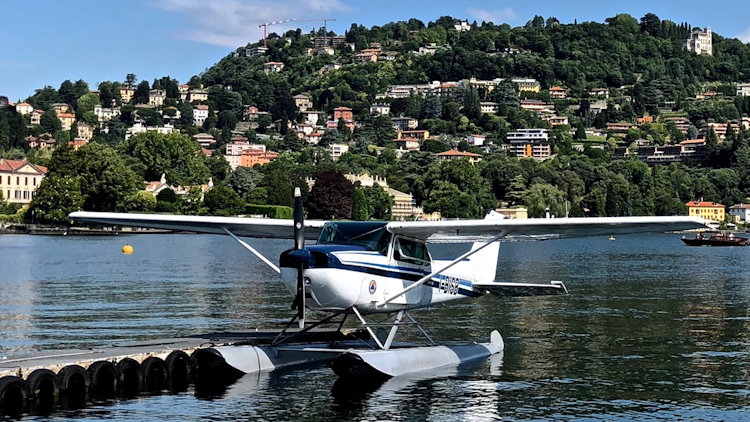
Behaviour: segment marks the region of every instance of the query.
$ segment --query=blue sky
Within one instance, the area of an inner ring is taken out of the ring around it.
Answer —
[[[85,79],[93,89],[103,80],[123,80],[127,73],[135,73],[140,81],[169,75],[183,82],[211,66],[237,47],[258,40],[262,35],[259,23],[289,19],[334,18],[327,26],[341,35],[354,22],[369,26],[415,17],[425,22],[447,15],[472,21],[489,20],[514,26],[522,25],[536,14],[546,17],[554,16],[564,23],[587,21],[601,21],[618,13],[628,13],[638,19],[650,11],[662,18],[702,27],[709,26],[724,37],[736,37],[750,43],[750,27],[746,1],[729,0],[712,2],[685,0],[611,2],[591,0],[562,1],[558,0],[495,1],[483,0],[371,0],[367,1],[349,0],[141,0],[119,1],[83,0],[2,0],[0,19],[4,27],[3,38],[0,42],[0,93],[13,101],[24,99],[46,84],[58,88],[63,80]],[[321,22],[298,22],[271,27],[278,33],[300,26],[305,32],[321,26]]]

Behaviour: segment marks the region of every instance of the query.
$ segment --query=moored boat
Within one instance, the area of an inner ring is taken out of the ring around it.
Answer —
[[[689,246],[746,246],[750,245],[747,238],[739,236],[736,236],[732,233],[719,233],[708,235],[701,233],[697,234],[695,238],[690,238],[682,237],[682,241]]]

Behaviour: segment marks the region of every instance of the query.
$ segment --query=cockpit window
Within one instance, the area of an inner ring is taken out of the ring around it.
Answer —
[[[324,226],[319,237],[317,244],[358,245],[366,248],[366,250],[376,251],[384,255],[386,255],[390,237],[386,230],[386,222],[328,222]]]
[[[398,238],[396,244],[395,259],[420,264],[429,263],[431,260],[426,244],[405,238]]]

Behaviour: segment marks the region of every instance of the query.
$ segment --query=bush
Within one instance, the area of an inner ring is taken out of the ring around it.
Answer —
[[[293,219],[293,209],[287,206],[271,205],[258,205],[248,204],[245,208],[245,214],[261,215],[265,215],[269,218],[282,219]]]

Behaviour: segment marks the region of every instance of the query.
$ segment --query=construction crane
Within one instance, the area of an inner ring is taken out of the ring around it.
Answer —
[[[290,22],[295,20],[293,17],[292,19],[288,19],[284,20],[276,21],[265,23],[259,25],[259,28],[262,27],[264,31],[263,34],[264,47],[267,47],[267,28],[268,26],[280,24]]]

